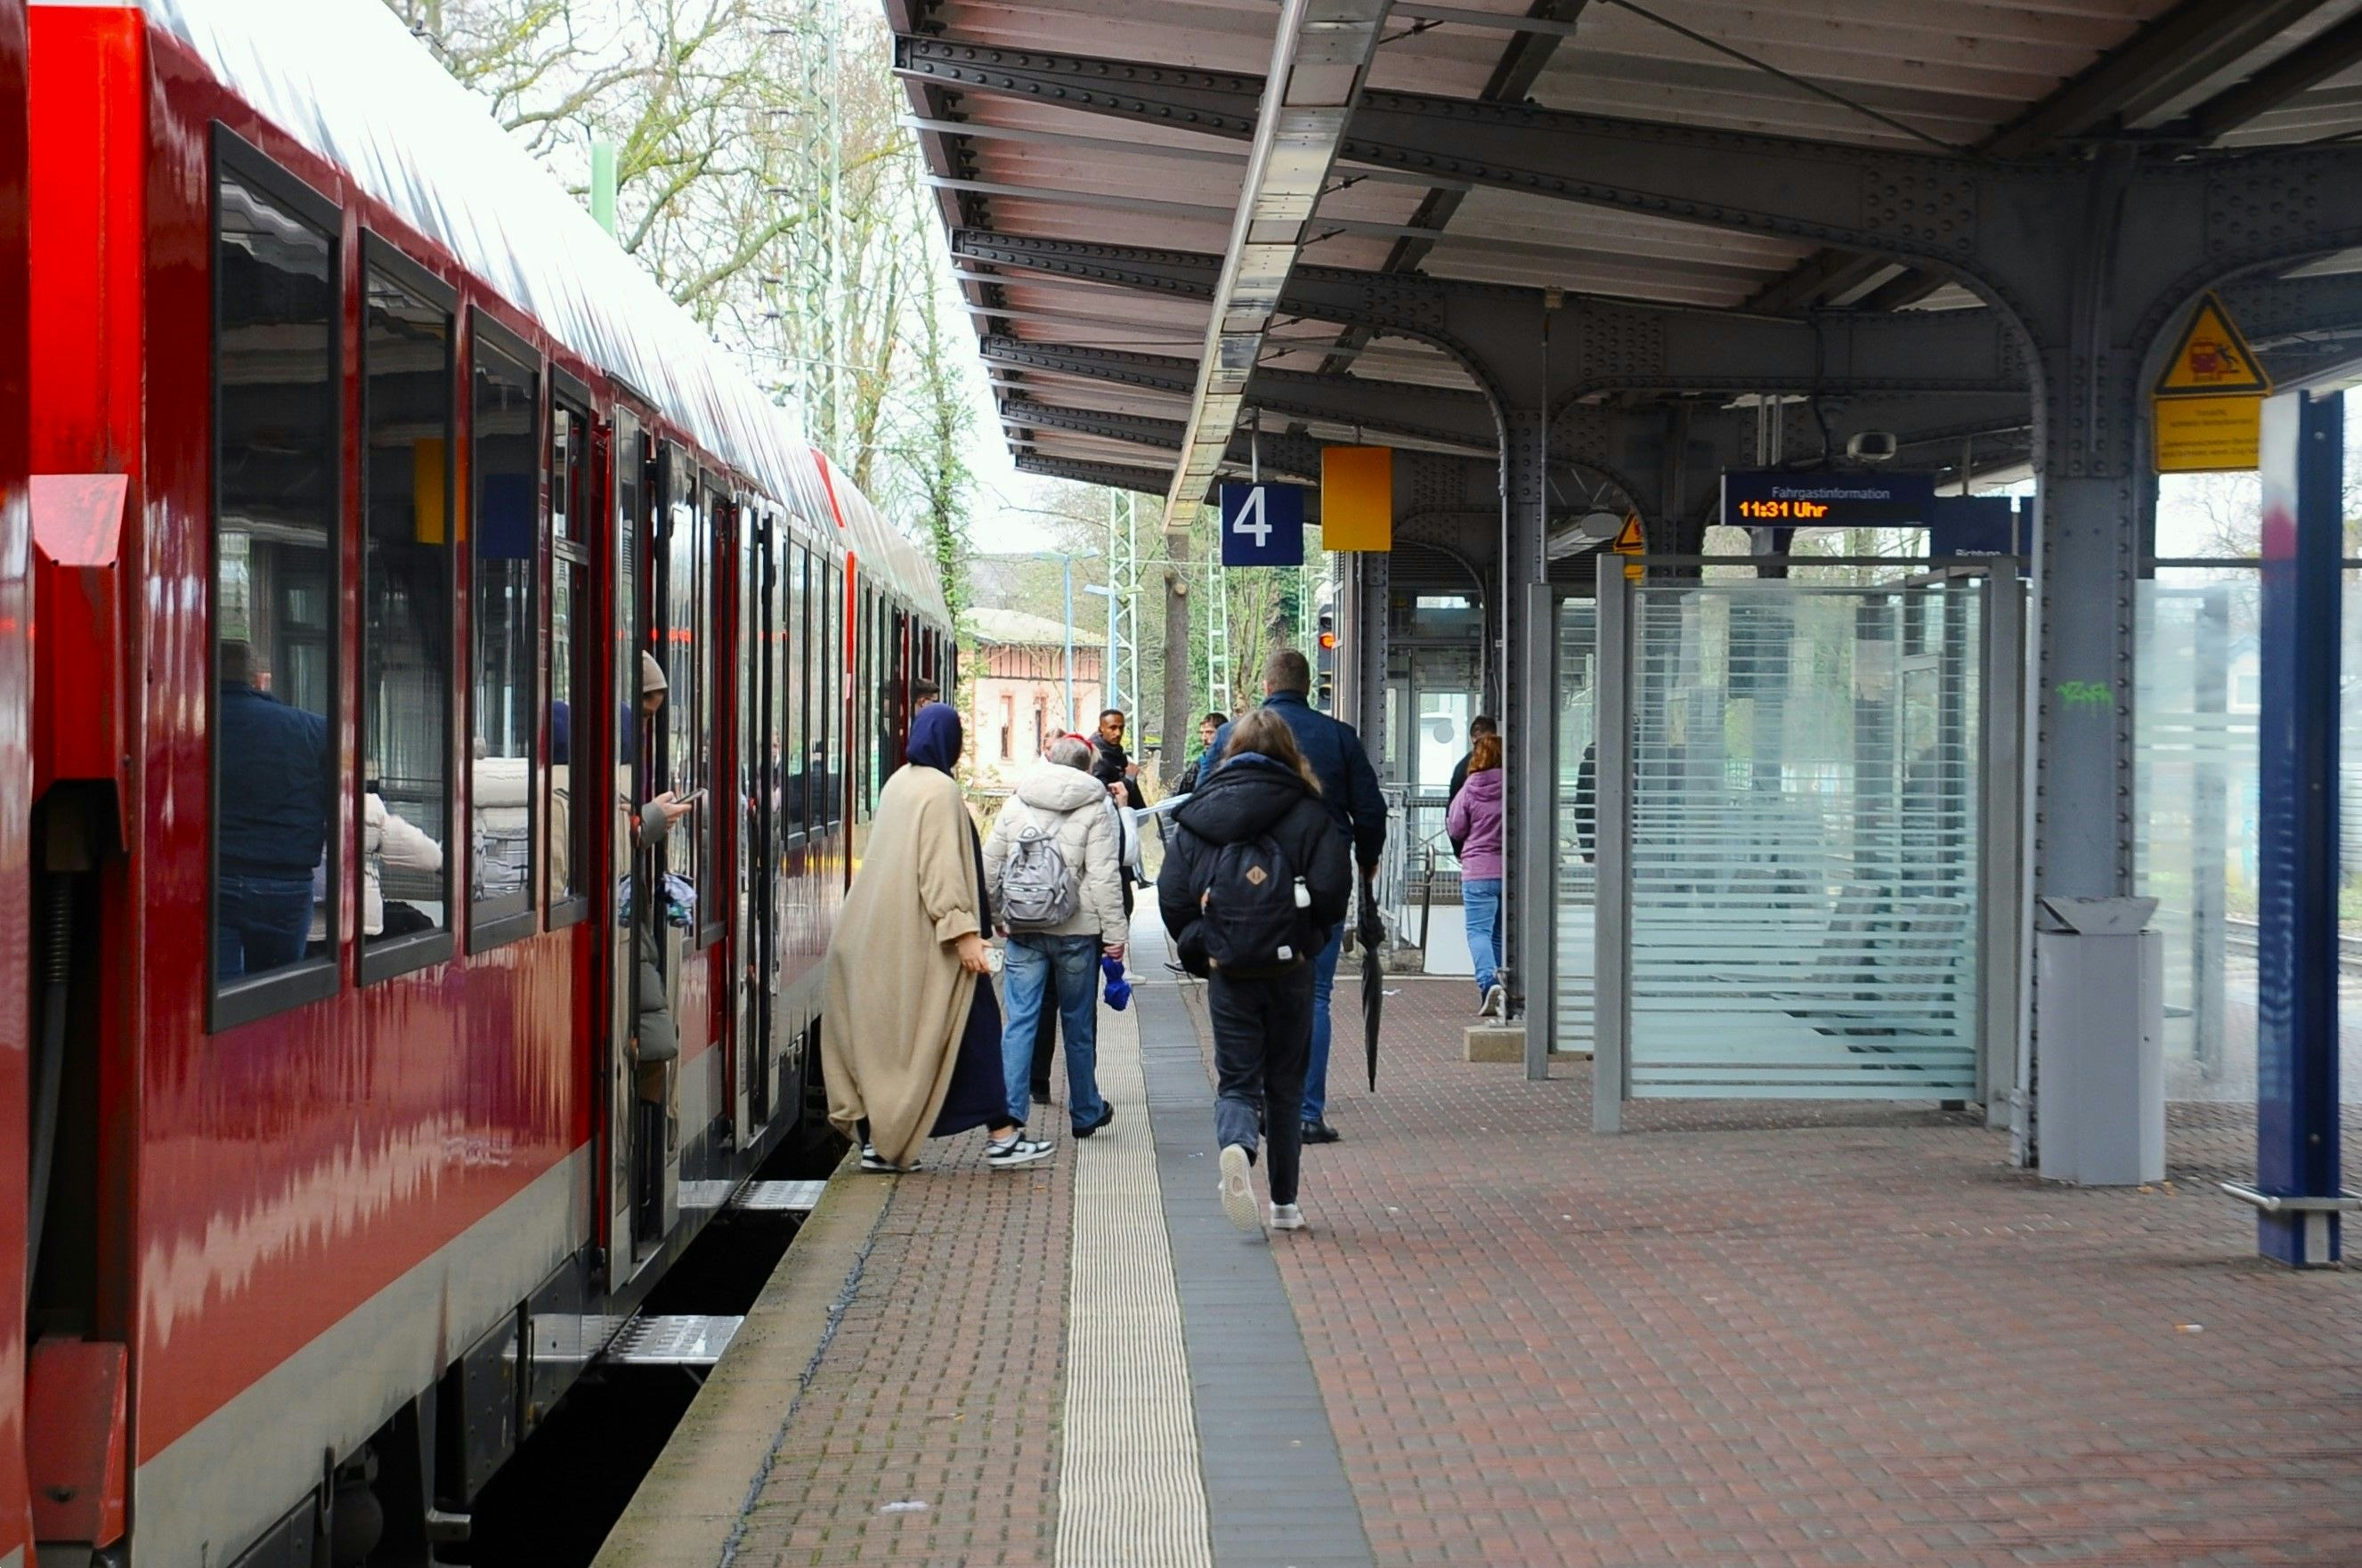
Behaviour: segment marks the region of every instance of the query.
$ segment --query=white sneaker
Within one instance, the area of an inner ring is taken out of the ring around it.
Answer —
[[[991,1168],[1012,1168],[1032,1165],[1050,1158],[1054,1152],[1054,1144],[1051,1142],[1027,1139],[1021,1134],[1005,1142],[988,1143],[986,1154],[988,1166]]]
[[[1228,1144],[1221,1149],[1220,1156],[1220,1176],[1219,1189],[1222,1209],[1226,1217],[1241,1231],[1252,1232],[1260,1229],[1256,1202],[1249,1177],[1249,1158],[1244,1145]]]
[[[1269,1224],[1272,1231],[1299,1231],[1306,1228],[1306,1222],[1298,1204],[1272,1204]]]

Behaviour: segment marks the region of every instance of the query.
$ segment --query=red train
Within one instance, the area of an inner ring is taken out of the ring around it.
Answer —
[[[375,0],[33,0],[0,1],[0,1121],[32,1143],[1,1158],[0,1313],[0,1568],[56,1544],[143,1566],[349,1561],[359,1517],[386,1516],[379,1562],[422,1561],[701,1227],[808,1114],[819,1019],[818,959],[920,679],[949,684],[952,643],[935,573],[760,391],[491,124]]]

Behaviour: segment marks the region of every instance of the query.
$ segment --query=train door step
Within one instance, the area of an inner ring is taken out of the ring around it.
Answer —
[[[816,1208],[827,1185],[825,1179],[751,1181],[744,1186],[733,1204],[734,1209],[807,1214]]]
[[[602,1359],[614,1364],[710,1368],[715,1364],[745,1319],[736,1315],[641,1315],[632,1318],[609,1343]]]

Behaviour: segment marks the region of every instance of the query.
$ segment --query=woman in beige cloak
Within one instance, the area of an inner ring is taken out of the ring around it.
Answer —
[[[917,712],[906,748],[907,762],[884,786],[861,864],[838,918],[826,959],[822,1065],[833,1125],[863,1143],[865,1170],[912,1170],[921,1142],[988,1125],[988,1163],[998,1167],[1029,1165],[1049,1157],[1053,1144],[1025,1138],[1023,1126],[1009,1121],[1000,1052],[1001,1020],[982,933],[991,928],[979,841],[953,771],[964,747],[963,727],[955,709],[933,702]]]

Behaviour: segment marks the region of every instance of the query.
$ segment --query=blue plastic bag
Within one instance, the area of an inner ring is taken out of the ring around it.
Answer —
[[[1105,980],[1105,1001],[1112,1010],[1121,1011],[1127,1007],[1131,995],[1131,986],[1126,977],[1123,961],[1111,955],[1103,955],[1101,967]]]

